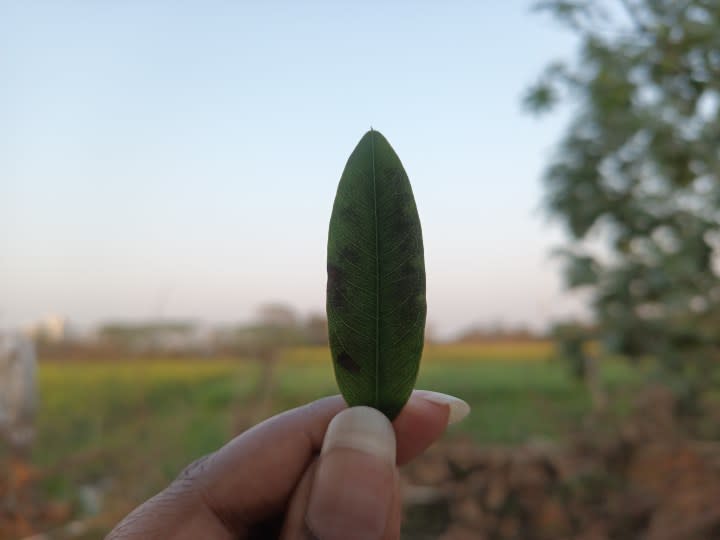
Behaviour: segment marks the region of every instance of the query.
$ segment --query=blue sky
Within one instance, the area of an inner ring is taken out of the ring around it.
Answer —
[[[2,2],[0,18],[0,326],[21,325],[50,313],[64,314],[82,326],[110,318],[189,317],[212,321],[246,320],[263,301],[282,300],[304,312],[324,310],[326,229],[337,183],[348,154],[370,125],[384,133],[401,157],[412,182],[424,230],[428,280],[429,321],[443,335],[477,322],[528,323],[536,327],[579,306],[561,292],[557,266],[547,256],[562,237],[561,229],[547,225],[541,210],[541,171],[568,118],[560,116],[538,119],[523,112],[520,102],[523,91],[547,61],[573,54],[574,40],[546,17],[532,13],[529,1],[383,2],[176,1],[70,2]]]

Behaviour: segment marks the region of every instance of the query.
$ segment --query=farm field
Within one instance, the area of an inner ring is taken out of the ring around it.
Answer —
[[[38,418],[38,436],[33,458],[40,496],[69,518],[88,518],[93,525],[86,538],[96,538],[136,504],[150,496],[173,479],[188,463],[224,444],[240,426],[249,425],[251,417],[244,413],[255,410],[254,393],[260,370],[256,363],[233,360],[173,360],[148,358],[108,362],[41,363],[39,375],[41,407]],[[562,363],[552,359],[549,343],[479,345],[428,346],[417,387],[458,395],[470,403],[474,412],[461,424],[452,428],[447,438],[470,438],[481,444],[510,444],[535,439],[566,437],[579,424],[591,405],[583,386],[571,379]],[[327,350],[320,347],[288,350],[277,366],[270,413],[281,411],[337,392]],[[621,415],[629,400],[625,399],[638,376],[624,364],[609,361],[602,374],[617,397],[614,408]]]

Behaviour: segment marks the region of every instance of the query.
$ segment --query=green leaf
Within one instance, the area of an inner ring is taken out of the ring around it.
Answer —
[[[423,347],[426,311],[424,258],[421,227],[411,187],[406,173],[398,157],[386,139],[378,132],[371,129],[360,141],[348,159],[338,187],[329,227],[327,271],[327,307],[329,338],[336,378],[342,394],[350,406],[365,405],[374,407],[393,419],[403,407],[414,387]]]

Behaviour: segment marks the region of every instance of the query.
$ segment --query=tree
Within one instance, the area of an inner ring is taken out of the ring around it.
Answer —
[[[292,346],[306,343],[306,337],[297,315],[291,307],[281,303],[262,304],[258,309],[255,322],[250,325],[237,328],[234,332],[231,340],[233,344],[232,348],[242,357],[249,357],[255,360],[260,368],[258,382],[252,400],[255,404],[255,409],[252,413],[251,422],[255,423],[267,417],[272,407],[272,397],[275,381],[276,368],[279,361],[282,350]],[[235,431],[240,431],[245,428],[246,418],[238,417],[235,421]]]
[[[306,318],[304,325],[304,331],[308,345],[328,345],[328,323],[325,314],[313,313]]]
[[[535,112],[548,111],[560,102],[573,105],[572,120],[545,173],[547,210],[567,227],[571,238],[562,251],[566,264],[566,282],[570,288],[588,288],[602,341],[608,350],[634,358],[652,354],[667,371],[696,387],[710,381],[706,370],[720,363],[720,281],[716,262],[720,232],[720,0],[620,0],[613,2],[550,0],[537,5],[570,28],[580,39],[580,53],[573,63],[556,62],[547,67],[526,96],[526,104]],[[606,240],[606,249],[593,248],[596,237]]]
[[[594,338],[594,329],[574,322],[567,322],[555,325],[552,331],[552,336],[556,344],[558,356],[567,363],[573,376],[577,379],[583,381],[590,394],[594,411],[599,412],[606,410],[608,402],[607,392],[602,382],[596,355],[591,352],[588,341]]]

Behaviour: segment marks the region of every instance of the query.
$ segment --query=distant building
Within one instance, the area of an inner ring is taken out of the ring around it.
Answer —
[[[34,341],[43,341],[57,343],[68,340],[72,334],[68,318],[60,315],[50,315],[45,318],[35,323],[28,328],[26,332],[29,337]]]
[[[171,353],[196,352],[204,352],[208,347],[208,332],[191,321],[166,321],[127,322],[113,322],[102,325],[98,330],[98,339],[105,344],[126,351],[134,353],[163,352]]]

